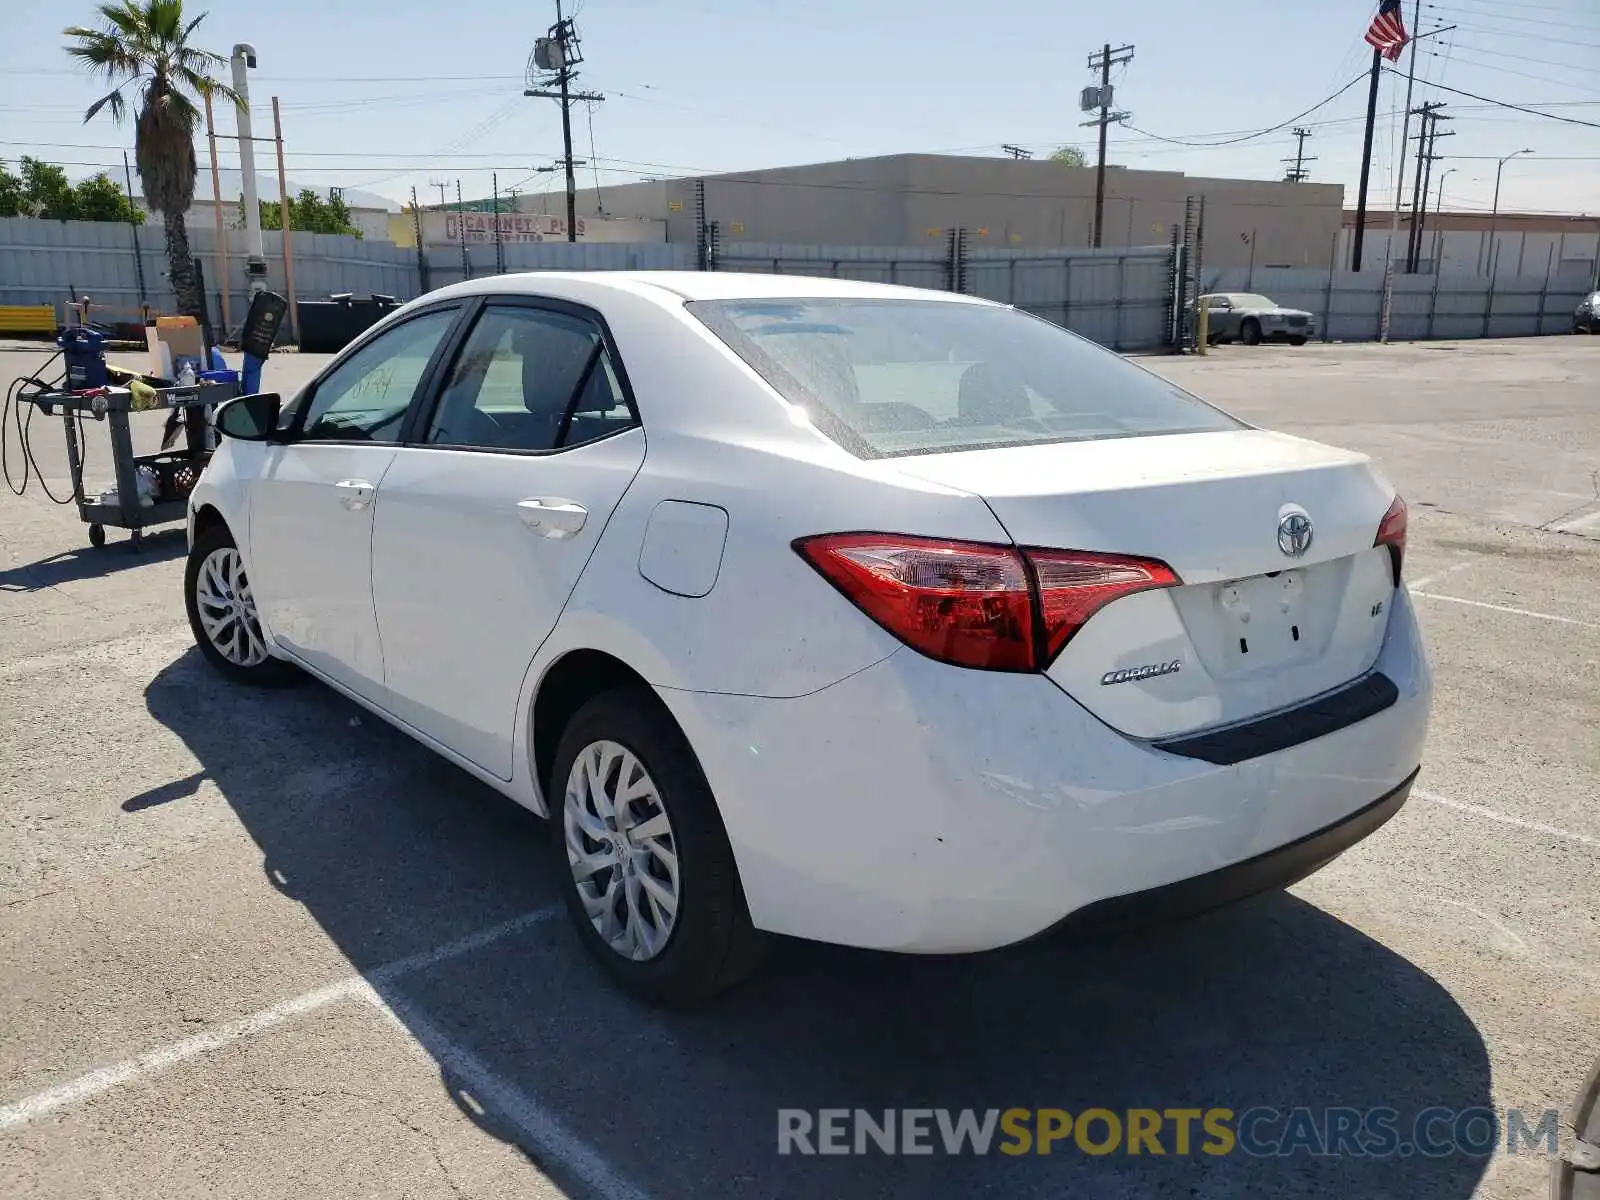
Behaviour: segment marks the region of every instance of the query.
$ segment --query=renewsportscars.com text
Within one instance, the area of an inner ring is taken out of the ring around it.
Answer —
[[[1221,1107],[1108,1109],[1088,1108],[1075,1113],[1057,1108],[863,1110],[859,1109],[778,1109],[778,1154],[783,1155],[1049,1155],[1053,1153],[1222,1156],[1239,1153],[1254,1156],[1446,1157],[1457,1154],[1485,1157],[1495,1153],[1556,1152],[1560,1117],[1553,1109],[1528,1115],[1519,1110],[1425,1108],[1406,1120],[1393,1108],[1311,1107],[1279,1108],[1260,1106],[1239,1110]]]

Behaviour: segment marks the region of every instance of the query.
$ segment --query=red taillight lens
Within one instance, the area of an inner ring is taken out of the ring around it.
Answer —
[[[1020,555],[1010,547],[882,534],[835,534],[798,540],[794,547],[838,589],[872,619],[907,644],[931,657],[962,666],[1019,671],[1034,668],[1031,596]]]
[[[1398,494],[1381,520],[1373,546],[1388,546],[1390,551],[1395,585],[1399,585],[1407,536],[1408,516],[1407,504]]]
[[[1135,592],[1179,584],[1178,577],[1172,569],[1160,561],[1068,551],[1032,549],[1025,552],[1038,581],[1045,636],[1044,666],[1054,658],[1094,612],[1111,601]]]
[[[1180,582],[1172,569],[1157,561],[1081,552],[1035,549],[1022,552],[1013,547],[886,534],[852,533],[799,539],[794,547],[843,594],[889,632],[930,658],[968,667],[1018,671],[1044,669],[1096,610],[1124,595]]]

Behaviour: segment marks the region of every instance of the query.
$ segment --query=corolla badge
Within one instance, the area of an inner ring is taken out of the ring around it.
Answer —
[[[1297,558],[1306,554],[1313,542],[1313,527],[1308,512],[1296,505],[1287,505],[1280,511],[1277,528],[1277,542],[1279,550],[1286,556]]]
[[[1176,673],[1181,669],[1181,660],[1175,659],[1169,661],[1116,670],[1105,673],[1100,680],[1102,686],[1138,681]]]

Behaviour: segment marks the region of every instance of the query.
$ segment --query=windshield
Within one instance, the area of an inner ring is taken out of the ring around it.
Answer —
[[[686,306],[788,401],[804,409],[817,428],[854,454],[866,458],[1067,441],[1239,429],[1241,423],[1112,352],[1044,320],[1004,307],[922,300],[798,299],[692,302]]]

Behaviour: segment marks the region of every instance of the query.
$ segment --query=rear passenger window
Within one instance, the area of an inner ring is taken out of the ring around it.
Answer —
[[[463,346],[439,399],[424,440],[433,445],[529,451],[548,451],[582,444],[630,427],[635,423],[598,325],[582,316],[526,307],[490,306],[481,314]]]

